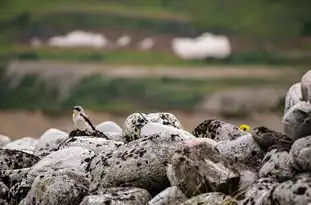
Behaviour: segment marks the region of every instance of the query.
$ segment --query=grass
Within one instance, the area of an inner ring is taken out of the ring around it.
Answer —
[[[223,65],[272,65],[276,67],[281,66],[303,66],[308,67],[311,63],[311,57],[307,55],[295,57],[287,57],[283,55],[275,53],[252,52],[244,53],[236,53],[227,59],[221,60],[215,60],[211,59],[198,61],[199,60],[184,60],[169,52],[145,51],[131,51],[121,50],[109,51],[90,49],[57,48],[43,47],[35,49],[27,46],[22,46],[18,45],[8,50],[2,49],[0,50],[0,54],[10,53],[20,60],[46,60],[69,61],[94,62],[101,62],[106,64],[123,65],[166,65],[189,66]]]

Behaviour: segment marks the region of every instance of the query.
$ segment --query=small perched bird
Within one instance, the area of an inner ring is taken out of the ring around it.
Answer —
[[[74,129],[81,131],[86,131],[92,133],[97,131],[89,119],[87,115],[83,109],[82,106],[74,106],[73,109],[73,119]]]

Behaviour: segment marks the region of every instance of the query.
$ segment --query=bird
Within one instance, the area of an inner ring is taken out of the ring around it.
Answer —
[[[86,113],[82,107],[83,106],[74,106],[73,109],[73,119],[74,129],[81,131],[83,131],[93,133],[97,131],[90,120]]]

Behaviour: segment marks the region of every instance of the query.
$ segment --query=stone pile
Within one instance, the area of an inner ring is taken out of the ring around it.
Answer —
[[[234,125],[215,119],[208,119],[200,123],[190,132],[184,130],[179,120],[172,113],[132,113],[125,121],[123,128],[111,121],[104,122],[95,127],[106,137],[74,135],[52,128],[43,133],[38,139],[24,138],[14,141],[0,134],[0,204],[9,205],[138,205],[269,205],[279,204],[284,205],[306,205],[311,203],[311,103],[311,71],[304,75],[300,83],[294,84],[289,90],[286,97],[283,121],[284,134],[261,126],[246,132]]]

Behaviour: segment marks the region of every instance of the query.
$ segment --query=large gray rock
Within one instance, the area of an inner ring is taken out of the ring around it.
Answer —
[[[67,139],[68,139],[68,134],[65,132],[61,131],[57,129],[52,128],[47,130],[41,135],[41,136],[36,146],[35,145],[35,150],[34,154],[38,156],[45,156],[51,153],[52,152],[57,150],[59,145]]]
[[[284,114],[293,106],[299,102],[301,102],[302,98],[301,89],[301,83],[297,83],[293,85],[289,88],[289,89],[286,96],[285,101],[285,105]]]
[[[239,205],[273,205],[273,204],[270,197],[272,191],[278,184],[276,180],[269,178],[261,178],[245,193],[245,197],[241,202],[240,200]]]
[[[141,128],[149,122],[160,123],[160,124],[172,126],[179,129],[182,129],[180,122],[173,114],[169,113],[133,113],[126,119],[123,127],[123,134],[127,141],[132,141],[137,139],[140,138],[140,134]]]
[[[109,132],[122,134],[122,130],[120,126],[114,122],[112,121],[107,121],[103,122],[97,125],[95,128],[99,131],[104,133]]]
[[[296,176],[291,180],[282,183],[277,186],[274,190],[272,194],[272,198],[273,204],[290,205],[303,205],[307,204],[311,202],[311,188],[310,184],[311,180],[311,175],[309,174],[303,174]]]
[[[114,205],[136,205],[147,204],[151,197],[149,193],[146,190],[137,188],[129,187],[120,187],[118,188],[111,188],[103,189],[99,191],[97,191],[97,195],[93,195],[85,196],[83,200],[80,204],[81,205],[107,205],[105,204]]]
[[[219,151],[221,155],[225,157],[231,162],[236,162],[243,163],[255,169],[257,168],[264,156],[264,153],[259,146],[254,140],[252,136],[248,134],[234,140],[220,141],[215,147],[215,149]]]
[[[15,184],[20,182],[26,178],[28,173],[29,172],[31,168],[22,168],[22,169],[4,170],[0,170],[0,180],[2,181],[10,188],[15,185]]]
[[[171,155],[167,169],[167,175],[172,186],[177,186],[189,197],[195,196],[202,193],[217,191],[228,193],[234,192],[238,186],[240,177],[239,174],[241,168],[237,163],[235,164],[231,163],[220,155],[214,147],[214,145],[200,140],[189,140],[178,144],[177,143],[175,152]]]
[[[11,142],[2,147],[2,149],[12,149],[21,151],[26,152],[32,154],[34,153],[35,147],[38,141],[39,140],[29,137],[25,137],[18,139]]]
[[[91,151],[85,148],[79,147],[70,147],[52,153],[48,155],[43,158],[36,164],[35,164],[29,172],[27,178],[29,182],[31,182],[39,175],[45,174],[47,172],[64,169],[68,168],[78,173],[86,173],[90,162],[94,157],[95,156],[94,152]]]
[[[232,140],[244,135],[248,133],[231,124],[226,122],[214,119],[210,119],[212,120],[206,120],[198,125],[193,131],[192,134],[197,137],[200,138],[210,138],[216,141]]]
[[[284,133],[289,137],[294,140],[311,135],[311,104],[308,102],[299,102],[293,106],[287,111],[282,120]]]
[[[89,170],[92,176],[91,190],[95,190],[99,188],[112,187],[123,187],[128,186],[142,188],[148,190],[153,195],[158,193],[170,185],[166,176],[166,166],[168,159],[169,152],[173,150],[176,142],[179,142],[184,140],[182,136],[176,135],[168,136],[152,135],[152,136],[139,139],[123,145],[113,152],[105,152],[101,153],[92,160]]]
[[[246,170],[242,170],[240,173],[239,190],[245,190],[252,186],[258,179],[258,173],[254,171]]]
[[[158,134],[158,135],[163,136],[179,135],[183,137],[185,140],[188,139],[194,139],[195,137],[190,133],[184,130],[176,128],[171,126],[165,125],[158,123],[154,123],[150,122],[152,123],[148,123],[141,128],[141,132],[140,137],[142,138],[147,137]]]
[[[293,167],[297,170],[303,172],[310,172],[311,170],[311,136],[307,136],[309,137],[306,137],[296,140],[292,146],[291,150],[290,151],[290,160]]]
[[[151,200],[149,201],[148,205],[179,205],[185,201],[187,200],[187,198],[183,193],[177,186],[173,186],[166,189],[157,195]]]
[[[9,188],[4,184],[5,183],[0,182],[0,199],[2,199],[6,200],[8,197]]]
[[[0,148],[1,148],[11,142],[11,139],[8,137],[4,135],[0,135]]]
[[[206,193],[198,195],[189,199],[180,205],[213,205],[228,204],[232,204],[232,205],[236,204],[236,200],[231,197],[219,192],[213,192],[209,193]]]
[[[37,163],[39,161],[39,157],[33,155],[22,151],[16,150],[4,149],[0,149],[0,170],[8,170],[25,168],[30,167]]]
[[[263,163],[259,171],[259,176],[260,178],[269,177],[276,179],[280,182],[291,179],[294,175],[295,173],[291,165],[289,153],[285,151],[280,151],[276,149],[274,149],[265,154],[265,156],[262,163]]]
[[[15,184],[15,185],[10,188],[8,196],[8,201],[10,205],[18,205],[22,199],[24,199],[27,195],[31,187],[31,186],[27,181],[26,179],[25,179],[20,182]]]
[[[301,90],[302,100],[307,101],[311,101],[311,70],[309,71],[303,75],[303,76],[301,80]]]
[[[104,150],[108,152],[113,151],[125,143],[118,141],[109,140],[102,138],[90,137],[84,136],[86,137],[72,137],[70,138],[60,145],[60,149],[66,148],[69,147],[83,147],[88,149],[92,151],[97,154],[98,153]]]
[[[25,198],[21,201],[20,205],[30,205],[28,204],[37,205],[68,205],[79,204],[85,195],[87,195],[89,182],[82,176],[70,170],[61,170],[59,171],[53,172],[43,175],[37,176],[33,183],[29,192]]]

